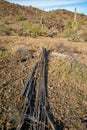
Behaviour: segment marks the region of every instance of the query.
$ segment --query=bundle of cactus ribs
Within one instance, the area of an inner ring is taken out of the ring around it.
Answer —
[[[32,69],[28,79],[23,90],[21,94],[21,98],[25,98],[24,103],[23,109],[21,114],[21,118],[19,124],[17,128],[17,130],[55,130],[59,128],[56,128],[56,124],[52,121],[51,114],[49,112],[49,104],[47,100],[47,52],[45,48],[42,48],[42,53],[41,60],[37,63],[35,63],[34,67]]]

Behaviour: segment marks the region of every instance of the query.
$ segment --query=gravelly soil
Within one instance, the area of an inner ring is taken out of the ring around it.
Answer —
[[[66,39],[64,45],[58,45],[56,41],[59,39],[43,39],[45,38],[37,39],[32,39],[21,37],[0,37],[0,106],[1,104],[0,111],[0,129],[4,127],[12,128],[16,128],[18,124],[22,107],[23,103],[24,102],[20,100],[20,94],[24,84],[25,83],[30,71],[34,64],[34,63],[40,59],[41,51],[40,49],[42,45],[41,41],[44,40],[45,42],[44,46],[46,47],[49,53],[48,58],[48,98],[50,109],[49,111],[53,117],[53,118],[55,122],[59,122],[63,126],[65,130],[86,130],[86,125],[85,121],[87,112],[87,62],[86,57],[87,59],[87,55],[86,51],[87,47],[85,45],[85,52],[83,51],[84,49],[79,52],[77,47],[78,43],[76,45],[73,43],[70,48],[69,42],[66,48]],[[83,46],[81,43],[81,50]],[[73,58],[71,58],[71,57],[73,52]],[[77,60],[72,60],[75,59]]]
[[[51,61],[49,62],[48,85],[49,90],[48,92],[49,98],[50,110],[52,114],[55,118],[58,121],[62,121],[64,125],[65,128],[72,130],[82,130],[83,128],[82,117],[83,119],[85,115],[87,110],[87,67],[83,65],[76,63],[70,61],[66,59],[58,59],[55,61]]]

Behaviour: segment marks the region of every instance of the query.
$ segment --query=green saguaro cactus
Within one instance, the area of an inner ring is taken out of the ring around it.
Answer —
[[[44,24],[43,20],[43,16],[41,16],[40,25],[41,23],[41,29],[43,33],[43,22]]]
[[[75,24],[77,21],[76,14],[77,16],[76,12],[76,8],[75,9],[74,16],[74,20]]]
[[[75,7],[74,15],[74,19],[73,26],[73,30],[76,31],[77,27],[77,16],[76,9]]]

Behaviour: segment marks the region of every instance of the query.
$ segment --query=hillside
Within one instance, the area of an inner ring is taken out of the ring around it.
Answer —
[[[24,35],[31,34],[28,32],[32,30],[30,30],[30,25],[28,24],[37,24],[41,26],[41,28],[35,25],[35,26],[31,28],[37,29],[35,28],[40,28],[37,30],[41,30],[37,33],[40,35],[43,35],[48,33],[49,35],[47,36],[50,36],[50,32],[52,33],[53,31],[53,35],[57,35],[64,30],[66,26],[69,21],[73,21],[74,17],[74,13],[66,10],[64,9],[55,10],[47,12],[44,11],[30,6],[29,7],[21,6],[17,4],[10,3],[6,1],[0,0],[0,22],[1,26],[3,25],[4,27],[0,30],[0,34],[2,34],[3,30],[8,30],[7,34],[16,35],[14,34],[22,35],[20,34],[21,30],[23,34],[23,32],[27,32],[28,33]],[[81,22],[80,29],[81,31],[87,27],[87,16],[83,14],[77,14],[77,18],[79,22],[80,24]],[[41,34],[42,28],[43,30],[43,34]],[[4,28],[7,27],[6,29]]]
[[[0,0],[0,11],[1,9],[0,14],[0,18],[2,19],[6,17],[10,20],[12,20],[14,22],[15,17],[18,15],[22,15],[26,18],[24,19],[30,19],[31,22],[33,20],[33,22],[38,15],[38,17],[39,19],[39,15],[43,13],[44,12],[40,10],[32,7],[30,6],[31,7],[26,7],[11,3],[10,3],[6,1]],[[32,18],[33,15],[33,19]]]

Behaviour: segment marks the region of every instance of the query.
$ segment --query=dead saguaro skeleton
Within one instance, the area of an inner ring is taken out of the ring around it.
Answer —
[[[42,55],[40,63],[36,63],[32,69],[31,73],[27,82],[21,94],[21,98],[26,97],[24,98],[28,98],[27,99],[24,105],[21,115],[21,119],[19,124],[17,130],[46,130],[50,129],[48,127],[48,121],[50,125],[53,130],[57,130],[56,129],[52,121],[51,120],[49,115],[47,111],[47,94],[46,90],[47,92],[46,86],[47,88],[46,81],[46,74],[47,58],[47,53],[45,48],[42,48]],[[40,68],[39,75],[39,79],[38,84],[37,83],[37,79],[38,79],[37,75],[35,75],[35,73],[38,67]],[[37,89],[36,88],[37,85],[38,85]]]

